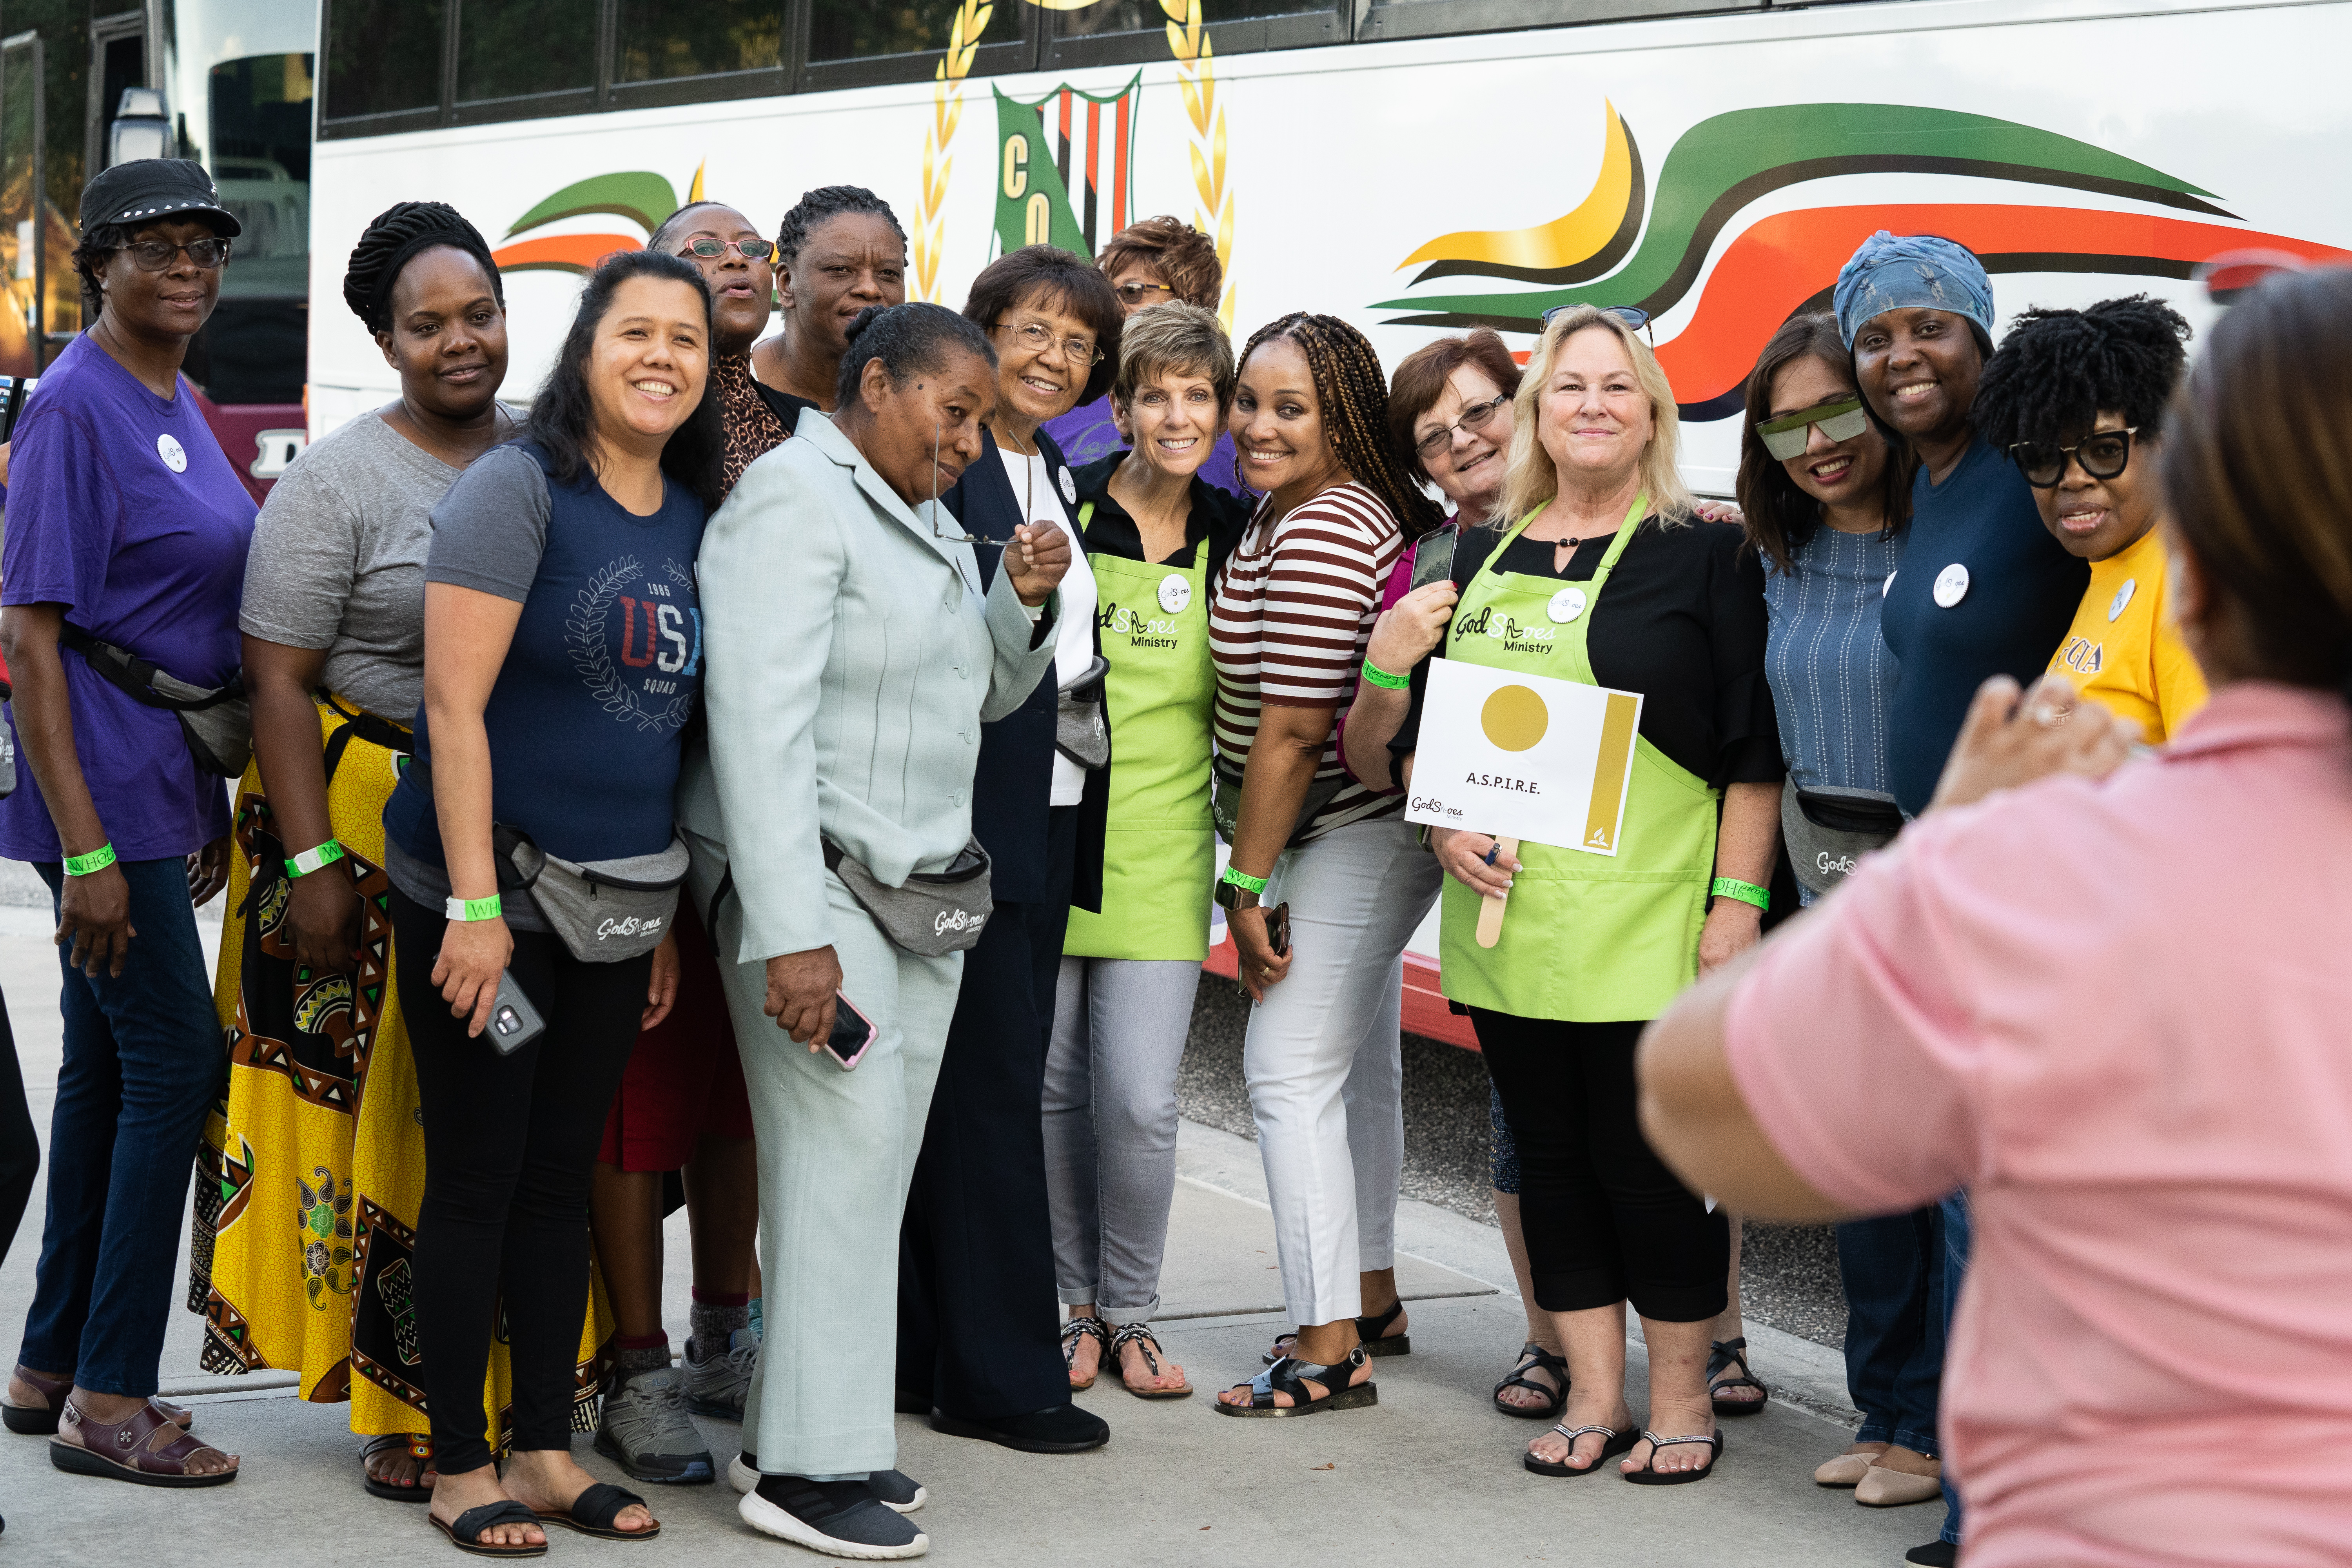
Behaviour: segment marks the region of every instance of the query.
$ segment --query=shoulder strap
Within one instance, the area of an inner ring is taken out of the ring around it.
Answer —
[[[241,672],[219,689],[204,689],[181,680],[119,646],[105,641],[68,621],[60,624],[59,645],[80,655],[92,670],[144,706],[183,712],[202,710],[245,696]]]

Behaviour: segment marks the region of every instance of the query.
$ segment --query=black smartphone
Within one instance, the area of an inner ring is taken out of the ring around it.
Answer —
[[[25,400],[37,378],[0,376],[0,445],[12,439],[14,424],[17,421]]]
[[[1410,589],[1417,590],[1433,582],[1452,579],[1454,552],[1459,534],[1456,527],[1449,526],[1440,531],[1424,536],[1416,546]]]
[[[877,1032],[874,1025],[843,995],[837,992],[835,1015],[831,1033],[823,1047],[843,1071],[854,1070],[877,1037]]]
[[[1266,927],[1270,951],[1277,957],[1287,955],[1290,943],[1290,927],[1287,905],[1286,901],[1275,906],[1267,916]]]
[[[500,983],[494,999],[487,1031],[490,1045],[502,1056],[510,1055],[542,1034],[545,1023],[509,972],[502,972]]]

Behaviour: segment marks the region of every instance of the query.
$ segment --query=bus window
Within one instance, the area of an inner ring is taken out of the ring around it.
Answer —
[[[811,0],[810,58],[813,62],[839,61],[944,50],[960,7],[960,0],[908,0],[903,4],[878,6],[863,0]]]
[[[1096,4],[1057,16],[1056,35],[1064,39],[1132,32],[1161,33],[1167,19],[1159,0],[1097,0]],[[1335,9],[1327,0],[1202,0],[1202,21],[1213,29],[1224,24],[1311,14],[1328,14]],[[1223,37],[1213,34],[1223,50]]]
[[[336,0],[329,8],[325,115],[339,120],[396,112],[438,110],[442,99],[442,63],[446,39],[446,0]]]
[[[574,0],[471,0],[459,9],[456,98],[463,104],[567,92],[593,93],[595,86],[599,7]]]
[[[775,70],[782,66],[786,0],[621,0],[617,9],[614,81],[620,83],[650,82],[754,70]]]

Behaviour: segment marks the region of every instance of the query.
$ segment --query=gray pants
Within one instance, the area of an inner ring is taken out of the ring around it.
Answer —
[[[1064,1305],[1095,1304],[1102,1319],[1115,1325],[1150,1321],[1160,1306],[1158,1290],[1175,1179],[1178,1116],[1176,1080],[1202,969],[1197,962],[1065,957],[1058,973],[1054,1030],[1045,1067],[1043,1120],[1058,1292]]]

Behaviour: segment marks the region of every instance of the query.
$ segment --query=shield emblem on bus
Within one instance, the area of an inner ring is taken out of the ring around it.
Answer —
[[[999,138],[995,231],[1000,251],[1010,251],[1030,244],[1050,244],[1086,257],[1130,222],[1132,149],[1139,103],[1141,69],[1125,86],[1107,94],[1094,94],[1066,84],[1036,100],[1017,100],[995,89]]]

